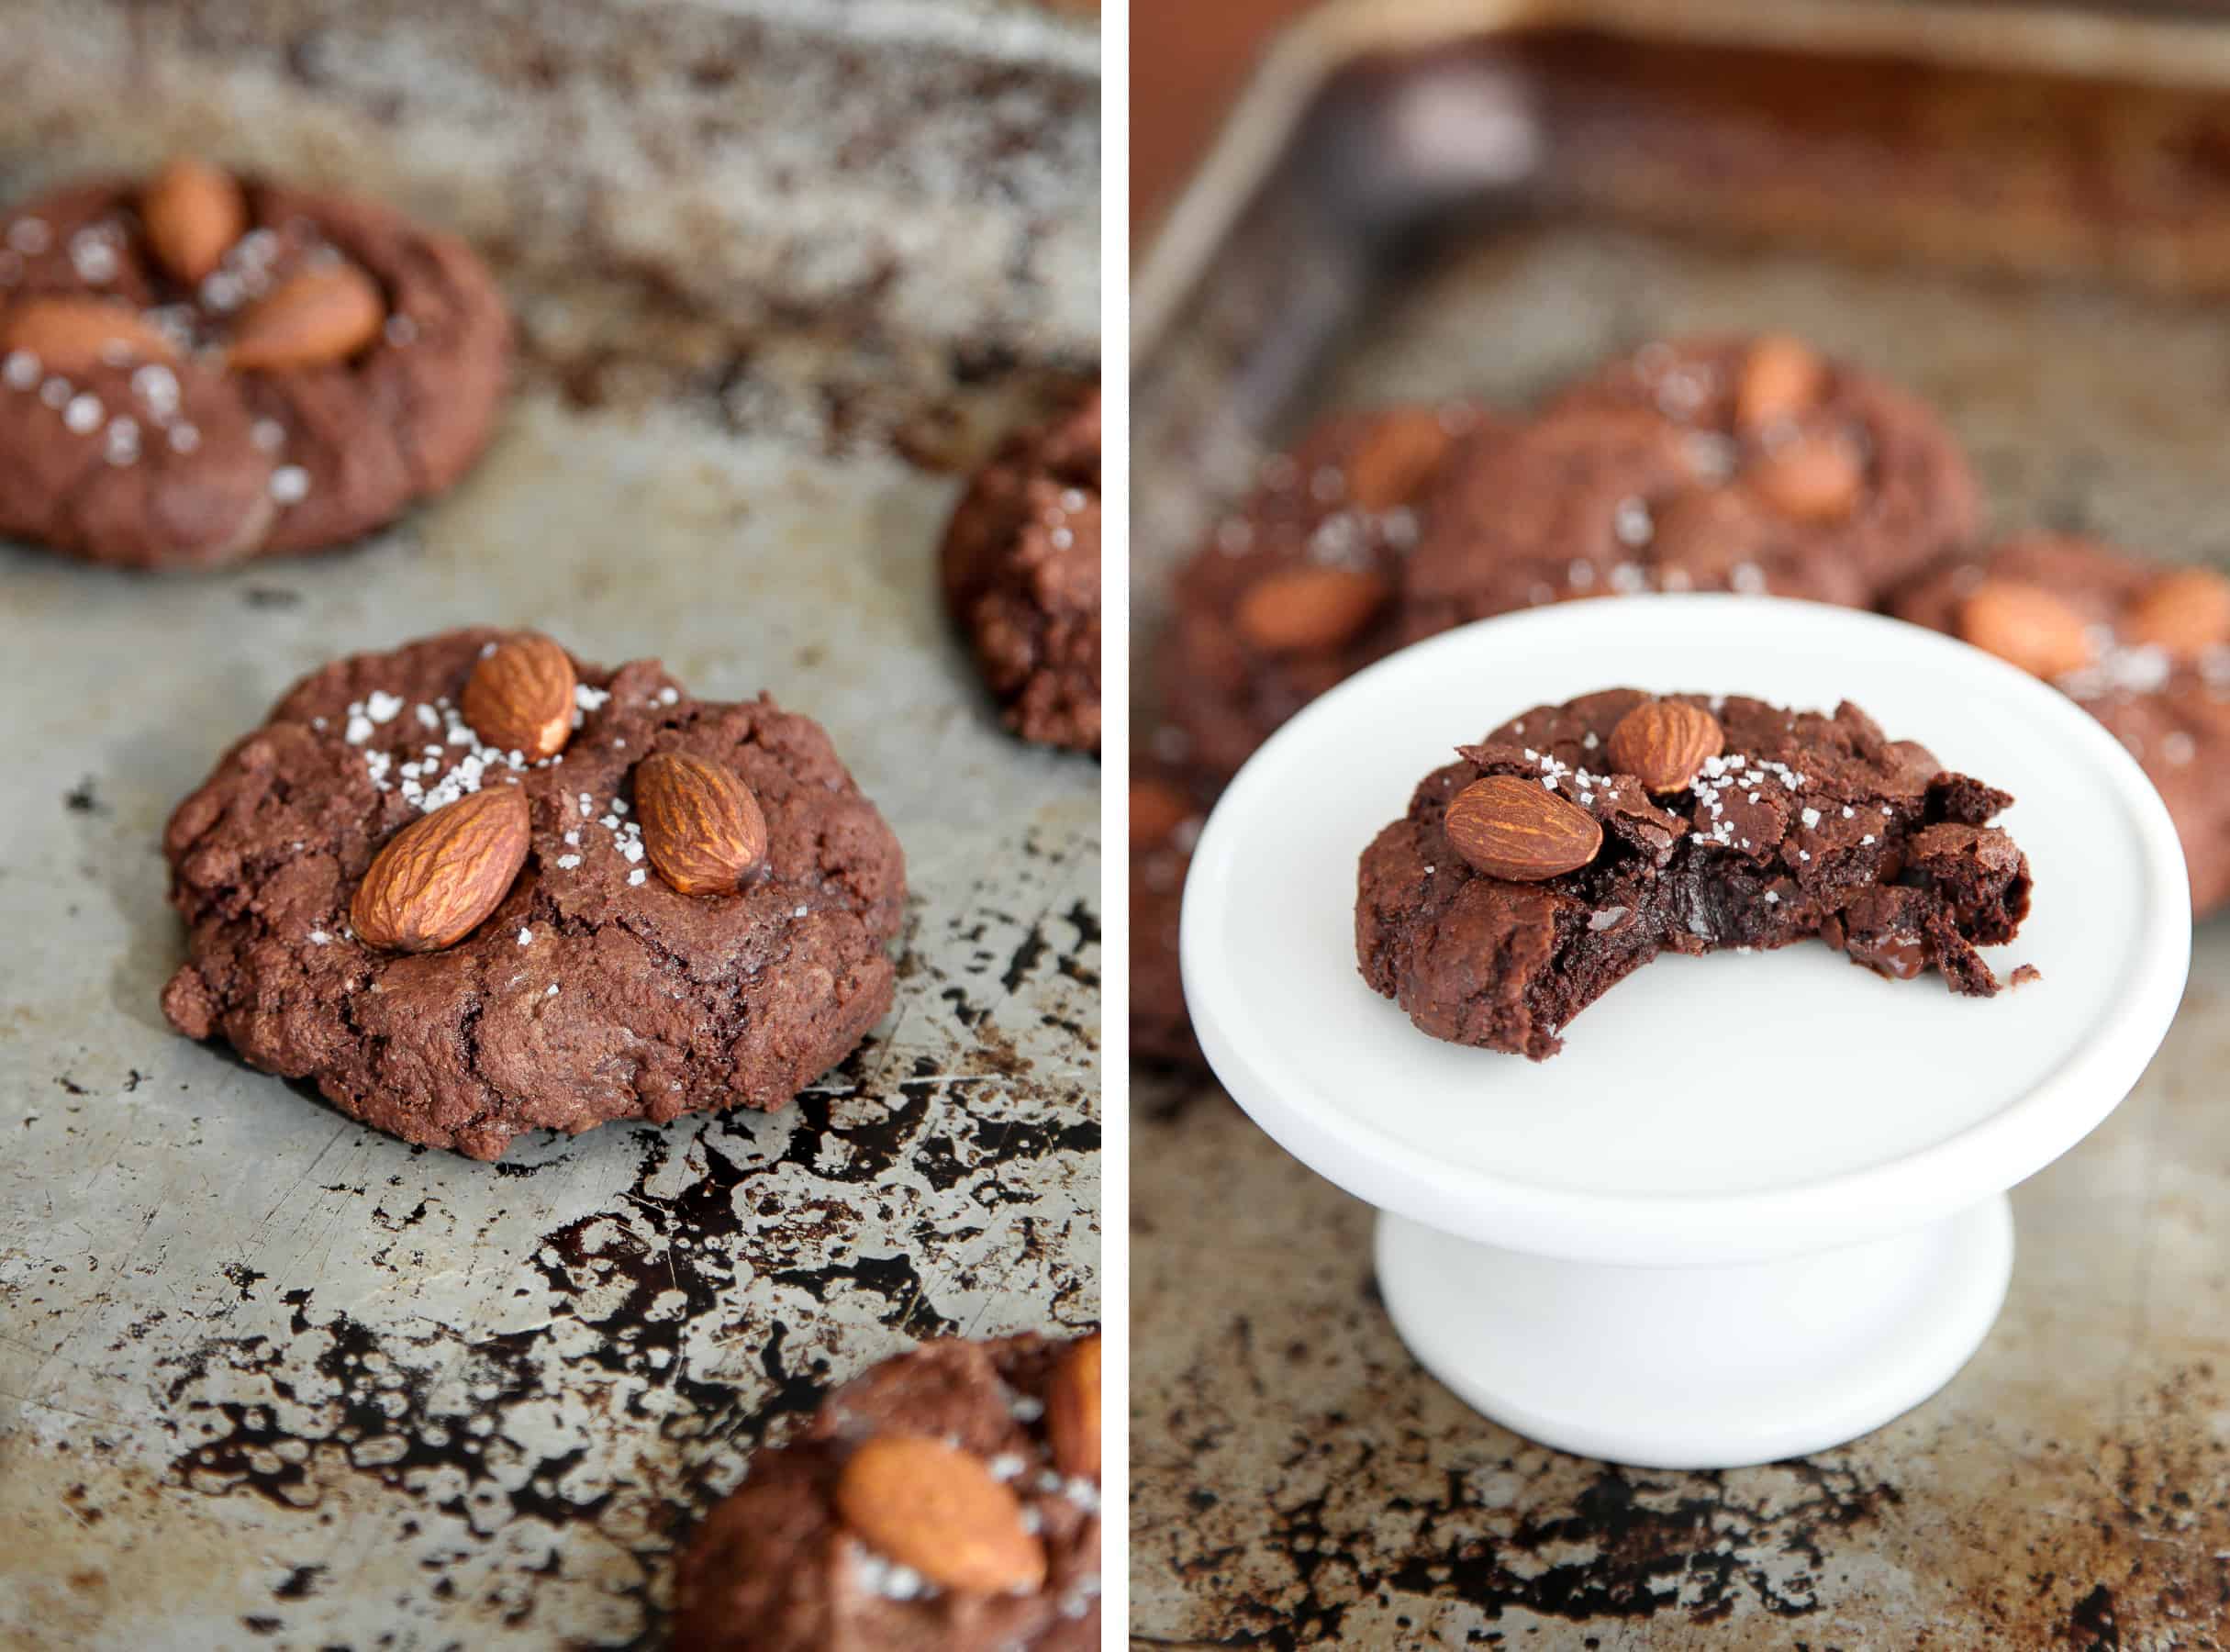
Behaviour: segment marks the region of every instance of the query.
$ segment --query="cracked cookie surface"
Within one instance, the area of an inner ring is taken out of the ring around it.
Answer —
[[[678,1652],[984,1652],[1024,1646],[1037,1652],[1086,1652],[1099,1646],[1101,1520],[1097,1467],[1066,1460],[1054,1413],[1059,1374],[1082,1345],[1027,1335],[986,1342],[934,1341],[879,1364],[832,1394],[798,1441],[761,1452],[742,1486],[709,1514],[678,1568],[675,1645]],[[846,1512],[928,1545],[930,1563],[959,1547],[951,1518],[911,1531],[904,1497],[883,1497],[865,1511],[848,1501],[844,1477],[854,1457],[871,1442],[894,1438],[941,1442],[953,1449],[961,1474],[983,1474],[1012,1494],[1020,1530],[1041,1548],[1043,1567],[1037,1586],[992,1591],[940,1585],[848,1522]]]
[[[730,704],[694,699],[652,660],[605,671],[577,662],[576,724],[563,753],[537,763],[484,745],[457,709],[474,666],[507,633],[474,628],[337,662],[302,680],[176,809],[164,834],[173,903],[188,924],[188,958],[162,992],[164,1014],[190,1038],[223,1037],[253,1066],[314,1084],[345,1113],[409,1141],[495,1159],[516,1134],[729,1107],[779,1108],[853,1049],[891,1006],[895,975],[885,947],[900,928],[905,897],[904,857],[888,826],[849,776],[822,729],[766,698]],[[412,956],[372,949],[350,932],[350,902],[376,854],[403,827],[471,791],[514,783],[527,795],[532,825],[525,865],[492,915],[452,946]],[[737,894],[712,898],[680,895],[649,867],[632,799],[635,765],[654,752],[722,763],[749,785],[766,818],[765,871]]]
[[[976,475],[948,527],[940,557],[946,606],[967,638],[984,680],[1001,706],[1006,725],[1026,741],[1098,753],[1101,723],[1100,399],[1096,389],[1046,422],[1014,434]]]
[[[390,521],[416,501],[453,486],[486,445],[505,387],[511,329],[500,296],[482,262],[456,238],[422,229],[375,203],[240,179],[246,227],[212,273],[191,285],[168,273],[150,244],[139,179],[69,185],[0,216],[0,339],[21,322],[27,305],[59,298],[111,302],[167,346],[161,353],[118,347],[100,358],[63,366],[17,342],[0,350],[0,531],[93,562],[143,568],[201,568],[340,545]],[[351,264],[375,283],[386,313],[369,341],[341,360],[277,371],[228,365],[223,353],[244,313],[294,273]]]
[[[1989,820],[2013,802],[2009,795],[1944,768],[1923,745],[1888,739],[1864,712],[1845,701],[1831,717],[1735,697],[1666,696],[1661,700],[1711,713],[1724,742],[1680,784],[1652,790],[1611,758],[1621,722],[1654,697],[1617,688],[1526,711],[1422,781],[1404,817],[1384,828],[1360,858],[1356,951],[1364,978],[1434,1038],[1544,1059],[1557,1053],[1571,1020],[1627,974],[1665,952],[1698,954],[1732,947],[1773,948],[1819,937],[1884,976],[1908,979],[1935,967],[1958,994],[1991,996],[2000,985],[1975,946],[2011,940],[2027,911],[2031,881],[2025,855]],[[1545,820],[1596,833],[1598,843],[1566,870],[1517,880],[1476,870],[1457,798],[1505,776],[1533,807],[1511,841]]]

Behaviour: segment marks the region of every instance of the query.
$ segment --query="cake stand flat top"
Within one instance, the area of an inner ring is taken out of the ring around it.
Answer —
[[[2020,671],[1948,637],[1861,612],[1762,597],[1664,596],[1572,603],[1483,622],[1405,651],[1321,698],[1266,744],[1225,793],[1198,844],[1186,897],[1181,942],[1187,994],[1205,1050],[1237,1100],[1306,1163],[1370,1201],[1492,1244],[1644,1261],[1659,1246],[1724,1253],[1778,1246],[1774,1223],[1815,1238],[1875,1231],[2005,1189],[2071,1146],[2122,1099],[2158,1046],[2182,991],[2191,936],[2183,860],[2166,812],[2131,755],[2070,700]],[[2029,962],[2043,978],[1989,1000],[1955,998],[1938,977],[1886,982],[1818,943],[1766,953],[1658,958],[1573,1020],[1563,1053],[1543,1064],[1429,1039],[1360,979],[1352,938],[1358,854],[1450,750],[1531,707],[1620,686],[1753,696],[1800,709],[1857,702],[1894,738],[1920,740],[1945,764],[2015,794],[2001,823],[2031,857],[2034,909],[2016,941],[1989,954],[2001,978]]]

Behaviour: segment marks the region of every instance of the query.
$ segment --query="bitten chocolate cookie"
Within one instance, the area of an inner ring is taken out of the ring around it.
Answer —
[[[2005,793],[1943,768],[1922,745],[1890,739],[1847,701],[1830,717],[1738,698],[1665,697],[1617,688],[1524,712],[1423,780],[1405,817],[1383,830],[1361,857],[1355,942],[1364,977],[1433,1037],[1544,1059],[1555,1054],[1573,1018],[1626,975],[1662,953],[1777,947],[1817,936],[1885,976],[1908,979],[1933,966],[1961,994],[1991,996],[2000,984],[1974,948],[2012,939],[2027,911],[2031,881],[2025,855],[1989,820],[2013,801]]]
[[[1133,774],[1129,791],[1132,1047],[1133,1057],[1154,1062],[1199,1063],[1202,1058],[1191,1029],[1183,991],[1178,944],[1183,890],[1192,849],[1208,809],[1198,787],[1175,770],[1145,764]]]
[[[187,921],[189,958],[163,989],[163,1012],[189,1038],[223,1037],[253,1066],[312,1082],[345,1113],[409,1141],[495,1159],[518,1133],[741,1106],[775,1110],[849,1053],[891,1006],[895,969],[883,950],[900,925],[906,887],[900,846],[815,723],[762,698],[736,704],[695,700],[652,660],[608,672],[580,664],[546,638],[475,628],[337,662],[302,680],[174,813],[164,836],[174,904]]]
[[[1097,753],[1100,741],[1100,400],[1096,389],[1064,414],[1011,437],[976,476],[948,528],[941,557],[945,602],[971,645],[984,679],[1001,704],[1007,725],[1025,740]]]
[[[1650,344],[1567,390],[1529,423],[1476,433],[1450,456],[1424,503],[1425,529],[1407,564],[1401,637],[1411,641],[1475,620],[1550,601],[1648,591],[1736,591],[1872,608],[1895,582],[1973,534],[1979,494],[1962,453],[1935,415],[1916,401],[1791,338]]]
[[[1455,406],[1399,407],[1332,417],[1309,432],[1292,452],[1266,462],[1252,497],[1214,532],[1177,576],[1158,674],[1165,715],[1184,743],[1186,765],[1217,780],[1230,777],[1274,731],[1312,698],[1392,649],[1398,642],[1395,597],[1401,581],[1400,564],[1421,533],[1417,505],[1458,435],[1480,424],[1476,409]]]
[[[64,188],[0,218],[0,531],[89,560],[141,568],[210,567],[262,555],[330,547],[369,531],[461,478],[487,441],[504,386],[510,328],[486,269],[458,240],[419,229],[378,205],[300,191],[182,160],[150,180],[106,181]]]
[[[1914,582],[1890,604],[1897,616],[1960,636],[2058,686],[2104,724],[2140,762],[2169,809],[2184,849],[2195,911],[2204,915],[2230,899],[2230,579],[2211,569],[2159,564],[2079,537],[2032,536],[1953,561]]]
[[[1099,1338],[1067,1343],[1024,1336],[989,1342],[936,1341],[885,1362],[836,1391],[797,1443],[759,1453],[742,1487],[712,1512],[679,1566],[674,1645],[678,1652],[1087,1652],[1100,1644]]]

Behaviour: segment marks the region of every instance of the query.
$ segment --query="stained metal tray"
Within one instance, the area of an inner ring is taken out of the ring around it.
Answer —
[[[839,9],[762,0],[429,7],[405,0],[33,1],[8,6],[0,55],[0,201],[83,171],[149,166],[177,146],[363,190],[463,232],[487,252],[522,320],[521,386],[490,456],[457,493],[356,550],[198,579],[128,578],[0,546],[0,642],[12,710],[0,746],[12,793],[0,846],[0,1645],[79,1647],[649,1646],[662,1644],[672,1547],[764,1438],[863,1366],[927,1333],[1079,1329],[1098,1320],[1098,775],[1091,762],[1021,747],[1002,734],[937,606],[932,551],[963,468],[1009,420],[1097,363],[1097,42],[1078,26],[996,0],[886,0]],[[480,619],[545,628],[593,660],[655,654],[708,697],[773,693],[821,720],[907,848],[913,895],[897,1010],[857,1054],[790,1110],[532,1141],[496,1167],[405,1146],[165,1028],[154,999],[183,949],[157,845],[165,814],[296,675],[330,656]]]
[[[2229,562],[2230,472],[2220,457],[2230,392],[2230,30],[2161,16],[1901,5],[1351,4],[1317,15],[1275,52],[1142,273],[1134,306],[1134,601],[1147,640],[1172,567],[1274,445],[1322,407],[1468,394],[1516,406],[1612,350],[1668,331],[1786,327],[1870,364],[1943,408],[1981,470],[2000,528],[2082,529],[2175,557]],[[1141,1081],[1133,1147],[1132,1629],[1139,1645],[1601,1647],[2217,1646],[2230,1644],[2230,1122],[2219,1079],[2230,1032],[2230,923],[2202,925],[2184,1010],[2136,1093],[2092,1139],[2013,1195],[2023,1252],[2006,1312],[1982,1352],[1942,1396],[1855,1446],[1789,1465],[1714,1475],[1630,1472],[1536,1448],[1471,1413],[1414,1366],[1374,1300],[1367,1211],[1299,1167],[1205,1084]]]

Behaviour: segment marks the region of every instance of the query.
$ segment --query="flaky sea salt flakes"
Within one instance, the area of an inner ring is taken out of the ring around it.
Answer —
[[[801,905],[794,910],[793,918],[803,919],[808,915],[808,907]]]
[[[559,991],[559,984],[552,982],[547,988],[546,996],[556,996]]]
[[[658,703],[668,706],[677,703],[679,697],[678,691],[674,686],[667,686],[661,689],[657,697]]]
[[[1756,564],[1745,562],[1735,565],[1731,571],[1729,578],[1730,586],[1735,593],[1746,595],[1764,595],[1767,588],[1767,581],[1763,572]]]
[[[1817,808],[1806,807],[1800,812],[1800,819],[1806,829],[1815,829],[1819,824],[1822,817]]]
[[[283,506],[300,503],[308,494],[310,478],[307,470],[300,466],[289,464],[277,467],[272,474],[269,486],[271,497]]]
[[[73,387],[67,378],[57,375],[49,377],[40,386],[39,396],[43,404],[58,411],[65,407],[72,396]]]
[[[518,932],[517,941],[518,945],[522,947],[530,945],[532,940],[532,932],[530,928],[522,927]]]
[[[7,246],[24,256],[37,256],[48,251],[51,245],[51,229],[42,219],[33,217],[25,217],[15,221],[9,228],[6,237]]]
[[[374,732],[374,726],[369,719],[359,713],[351,716],[347,723],[344,737],[350,744],[362,745],[371,739]]]
[[[199,287],[199,299],[206,308],[221,313],[229,312],[238,307],[245,295],[240,277],[231,272],[220,269],[207,276]]]
[[[139,452],[139,435],[137,421],[128,417],[118,417],[109,423],[106,435],[106,460],[112,465],[128,465],[137,461]]]
[[[406,704],[402,698],[384,691],[374,689],[368,695],[363,708],[374,723],[383,724],[391,721]]]
[[[284,428],[275,419],[265,418],[255,420],[251,429],[251,441],[261,452],[274,452],[284,447],[285,437]]]
[[[105,411],[103,405],[97,397],[89,394],[82,394],[71,398],[64,410],[63,420],[66,429],[76,434],[88,434],[101,425]]]
[[[647,874],[643,869],[638,868],[630,873],[627,882],[630,886],[641,886],[646,881]]]
[[[94,285],[105,285],[115,278],[119,267],[116,249],[95,228],[77,231],[72,238],[69,251],[73,269],[81,279]]]
[[[159,419],[175,412],[179,403],[180,392],[178,381],[172,369],[160,363],[147,363],[136,368],[131,376],[132,389]]]
[[[1614,534],[1621,543],[1630,548],[1637,548],[1648,542],[1654,532],[1653,519],[1645,502],[1636,497],[1621,500],[1614,509],[1612,524]]]
[[[329,944],[331,939],[330,935],[321,929],[309,932],[307,938],[312,944],[321,946]]]
[[[17,349],[8,352],[4,363],[0,363],[0,383],[5,383],[8,388],[27,392],[39,383],[41,363],[38,355],[27,350]]]
[[[167,441],[173,450],[181,454],[188,454],[195,451],[200,444],[200,434],[197,427],[190,423],[180,422],[172,425],[167,431]]]

